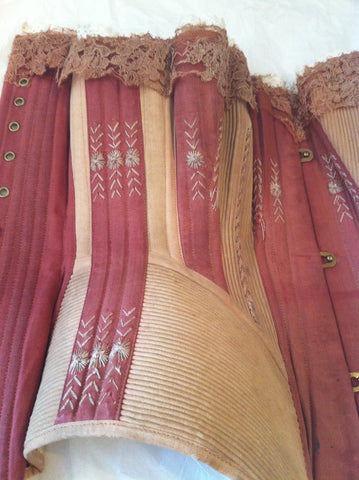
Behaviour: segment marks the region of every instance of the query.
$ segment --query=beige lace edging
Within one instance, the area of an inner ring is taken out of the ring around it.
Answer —
[[[229,47],[225,30],[212,26],[196,26],[188,25],[177,31],[173,39],[154,38],[150,34],[125,37],[106,37],[96,36],[79,39],[74,31],[63,33],[50,31],[37,34],[20,35],[15,38],[5,80],[12,84],[17,84],[20,78],[25,76],[44,75],[48,69],[56,69],[59,84],[63,83],[71,74],[76,73],[86,79],[99,78],[110,75],[119,79],[127,85],[146,86],[151,87],[163,95],[170,95],[177,78],[192,74],[197,75],[204,83],[216,79],[219,93],[224,97],[228,107],[236,99],[244,100],[254,107],[255,102],[245,55],[235,47]]]
[[[314,67],[306,67],[303,75],[297,77],[297,82],[298,90],[301,103],[305,106],[312,116],[318,117],[335,109],[346,107],[355,107],[359,106],[359,52],[352,52],[335,58],[331,58],[324,62],[317,63]]]

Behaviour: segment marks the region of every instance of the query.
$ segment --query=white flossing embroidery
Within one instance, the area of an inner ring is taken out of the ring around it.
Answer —
[[[184,123],[189,128],[185,130],[186,142],[191,149],[187,152],[187,160],[186,162],[188,167],[195,170],[191,177],[192,187],[191,189],[192,193],[192,200],[195,200],[196,198],[200,198],[204,199],[205,186],[203,182],[205,182],[205,175],[201,169],[204,165],[205,161],[202,154],[198,149],[199,140],[197,137],[198,131],[197,122],[197,118],[195,118],[192,123],[188,122],[184,119]]]
[[[121,181],[122,175],[120,168],[123,164],[123,160],[121,152],[119,151],[119,147],[121,143],[120,136],[120,132],[118,131],[119,123],[120,122],[116,122],[112,127],[109,123],[107,126],[109,130],[107,134],[111,142],[107,144],[111,148],[111,152],[107,156],[107,167],[111,170],[113,170],[109,178],[110,182],[110,190],[112,200],[116,195],[121,198],[121,192],[123,188]]]
[[[340,165],[336,162],[336,158],[332,153],[328,156],[322,154],[322,158],[325,163],[326,173],[330,180],[328,184],[328,189],[330,194],[334,195],[333,205],[335,206],[337,213],[339,217],[339,222],[342,223],[345,217],[349,219],[353,220],[353,217],[350,212],[350,209],[344,196],[340,194],[344,191],[344,186],[339,174],[336,169]],[[346,182],[347,186],[352,187],[352,183],[346,178],[347,176],[345,172],[341,171],[341,176],[344,177],[344,182]]]
[[[262,239],[265,240],[265,224],[263,214],[263,164],[261,158],[255,158],[253,164],[253,210],[254,214],[253,217],[254,223],[258,224],[261,228],[262,234]]]
[[[140,156],[139,152],[135,146],[138,140],[137,136],[138,130],[136,127],[138,125],[138,121],[136,121],[131,125],[127,122],[125,122],[125,135],[126,137],[125,142],[128,148],[125,159],[125,164],[128,169],[127,176],[127,183],[129,191],[129,198],[134,194],[141,196],[142,183],[140,180],[140,176],[137,168],[140,163]]]
[[[102,175],[98,172],[104,168],[105,162],[103,155],[99,150],[103,144],[101,140],[103,134],[100,130],[102,124],[98,124],[95,128],[90,127],[91,134],[90,135],[90,149],[91,153],[90,158],[90,168],[94,173],[91,180],[93,201],[105,198],[104,194],[105,192],[103,184],[104,180]]]
[[[100,394],[100,382],[104,373],[104,368],[107,368],[104,379],[108,381],[108,385],[101,394],[99,400],[99,406],[111,393],[109,390],[110,386],[114,387],[117,392],[119,387],[116,381],[121,374],[121,364],[129,358],[131,353],[131,343],[126,337],[132,330],[131,324],[136,318],[136,307],[127,310],[123,308],[119,320],[120,325],[116,332],[115,337],[112,344],[105,341],[109,333],[109,328],[114,319],[113,311],[106,315],[100,313],[100,319],[95,333],[94,326],[95,315],[88,320],[81,319],[76,344],[77,348],[72,355],[69,371],[71,377],[65,387],[65,393],[63,397],[63,404],[60,410],[62,412],[68,405],[73,411],[74,407],[74,401],[81,395],[80,405],[87,401],[92,405],[95,405],[95,394]],[[82,395],[79,392],[82,387],[82,383],[77,375],[82,372],[85,368],[89,369]],[[96,341],[91,350],[86,350],[86,344],[95,337]],[[117,397],[113,396],[113,404],[117,403]]]
[[[243,193],[244,188],[242,188],[247,179],[247,174],[249,162],[249,157],[251,142],[251,136],[252,132],[251,129],[247,129],[245,140],[245,146],[241,168],[240,177],[240,186],[236,206],[236,213],[234,230],[235,236],[236,250],[239,274],[241,285],[243,290],[244,298],[247,304],[249,312],[255,322],[259,323],[259,319],[256,310],[251,292],[249,286],[247,273],[248,267],[244,262],[242,253],[243,249],[241,239],[241,234],[240,213],[243,209],[242,205]]]
[[[213,170],[213,174],[212,181],[213,185],[210,191],[210,198],[212,205],[212,209],[217,210],[219,205],[218,192],[218,183],[219,173],[220,155],[222,146],[223,130],[223,116],[220,120],[218,138],[218,143],[215,162]]]
[[[270,192],[274,199],[273,203],[274,211],[275,223],[279,220],[283,223],[285,223],[284,217],[284,213],[281,200],[282,190],[279,181],[279,170],[278,163],[271,158],[270,160],[271,164],[271,172]]]

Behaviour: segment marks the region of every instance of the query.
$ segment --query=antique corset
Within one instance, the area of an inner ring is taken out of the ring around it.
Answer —
[[[355,472],[358,440],[357,411],[349,374],[359,368],[351,335],[357,298],[355,241],[358,231],[356,206],[357,186],[347,183],[357,177],[356,146],[348,147],[335,125],[344,109],[320,112],[321,127],[309,109],[308,92],[299,85],[300,100],[250,77],[242,51],[228,45],[226,33],[217,27],[186,27],[167,40],[144,36],[78,38],[74,32],[26,35],[15,39],[0,105],[2,162],[0,187],[2,340],[1,367],[3,374],[1,424],[2,478],[23,479],[23,445],[29,476],[44,465],[47,444],[63,439],[91,437],[127,438],[173,449],[200,460],[232,479],[324,479],[331,472]],[[342,221],[329,227],[320,221],[326,207],[340,193]],[[323,266],[333,251],[340,259],[336,277]],[[340,120],[348,138],[354,138],[354,123]],[[330,237],[336,242],[324,259],[320,254]],[[345,288],[346,305],[336,290],[339,280]],[[332,429],[338,434],[336,455],[332,454]],[[348,170],[332,155],[348,157]],[[328,180],[324,175],[339,168],[338,178]],[[350,113],[356,122],[357,99]],[[312,163],[300,162],[304,155],[316,160]],[[337,401],[326,403],[328,390]],[[317,191],[325,188],[325,203]],[[350,230],[342,226],[352,216]]]
[[[9,104],[21,93],[26,103],[10,112],[24,129],[7,133],[3,148],[11,150],[11,140],[17,137],[16,162],[6,164],[9,208],[19,209],[19,191],[33,199],[22,206],[26,220],[12,247],[18,251],[18,269],[10,269],[16,282],[20,274],[21,255],[29,255],[37,265],[28,264],[32,303],[26,306],[32,328],[22,335],[25,340],[24,357],[11,363],[5,392],[11,379],[16,402],[8,407],[17,413],[18,403],[30,410],[39,376],[33,382],[31,400],[20,394],[26,386],[28,362],[33,356],[39,373],[55,302],[54,328],[43,374],[25,444],[25,455],[34,466],[41,468],[41,447],[58,439],[79,435],[125,437],[165,446],[196,457],[232,478],[306,477],[298,424],[271,316],[255,260],[251,223],[252,133],[246,102],[254,103],[244,57],[235,47],[228,47],[225,33],[217,28],[187,28],[170,41],[142,37],[75,40],[71,33],[19,38],[13,52],[2,101]],[[18,170],[22,188],[12,184],[12,168]],[[24,164],[33,174],[25,182]],[[24,316],[15,323],[23,329]],[[265,389],[256,378],[266,378]],[[23,161],[31,148],[31,161]],[[9,470],[17,471],[10,458]]]

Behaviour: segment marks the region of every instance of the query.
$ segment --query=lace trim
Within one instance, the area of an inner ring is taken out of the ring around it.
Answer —
[[[149,86],[166,95],[169,83],[170,47],[170,41],[152,37],[148,34],[143,36],[119,37],[88,37],[84,39],[79,39],[73,42],[61,73],[60,83],[73,73],[77,73],[86,79],[103,77],[109,75],[116,77],[129,86],[136,85]]]
[[[204,27],[188,25],[177,31],[173,44],[173,63],[171,75],[171,87],[177,78],[192,74],[196,75],[206,82],[216,78],[219,93],[226,99],[227,108],[231,105],[234,100],[239,99],[245,100],[254,108],[255,100],[249,72],[244,54],[235,47],[229,47],[226,31],[213,25]]]
[[[297,82],[298,90],[301,102],[307,108],[311,115],[317,117],[338,108],[359,106],[359,52],[353,52],[349,54],[344,54],[339,57],[329,59],[325,62],[318,63],[313,67],[306,67],[303,75],[298,77]]]
[[[252,108],[256,108],[256,103],[255,96],[250,74],[248,69],[246,57],[243,52],[235,47],[229,47],[229,56],[228,75],[230,82],[228,85],[228,91],[226,97],[227,101],[226,102],[227,106],[237,99],[241,99],[247,102]]]
[[[69,31],[65,33],[59,32],[48,31],[43,33],[20,35],[16,36],[14,40],[7,71],[5,77],[5,81],[13,84],[17,84],[21,77],[31,77],[35,75],[44,75],[48,69],[56,69],[58,74],[63,66],[68,54],[71,43],[76,37],[75,32]]]
[[[302,104],[299,95],[296,93],[290,93],[289,99],[291,106],[293,118],[293,123],[296,135],[298,142],[301,142],[306,140],[305,128],[308,124],[310,122],[310,118],[306,109],[305,105]]]
[[[169,95],[177,78],[192,74],[199,76],[204,83],[216,79],[219,93],[225,98],[228,107],[236,99],[246,100],[254,109],[255,101],[245,55],[235,47],[229,47],[226,33],[223,29],[213,26],[194,26],[188,25],[177,31],[174,39],[164,39],[154,38],[150,34],[127,37],[106,37],[96,36],[78,39],[75,32],[66,33],[49,32],[19,36],[15,39],[6,77],[6,81],[16,84],[22,76],[42,75],[49,69],[57,69],[57,78],[60,84],[72,74],[77,73],[86,79],[103,77],[109,75],[115,76],[127,85],[148,86],[165,95]]]
[[[273,108],[272,115],[283,123],[284,123],[296,142],[301,141],[305,139],[305,134],[302,125],[302,116],[296,115],[293,114],[293,106],[292,104],[296,98],[294,98],[294,94],[290,94],[288,90],[282,87],[272,87],[263,81],[263,77],[257,76],[252,76],[252,81],[255,91],[262,90],[270,97],[272,108]],[[295,104],[298,109],[300,105]]]

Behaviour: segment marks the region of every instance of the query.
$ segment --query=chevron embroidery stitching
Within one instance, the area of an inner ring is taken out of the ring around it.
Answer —
[[[195,171],[193,172],[191,177],[192,187],[192,199],[193,201],[197,198],[204,200],[205,187],[204,183],[205,179],[205,174],[202,169],[205,163],[202,153],[198,149],[199,140],[198,135],[198,129],[197,125],[198,119],[197,117],[191,122],[184,120],[184,122],[187,128],[184,132],[186,136],[186,142],[190,149],[187,154],[187,166]]]

